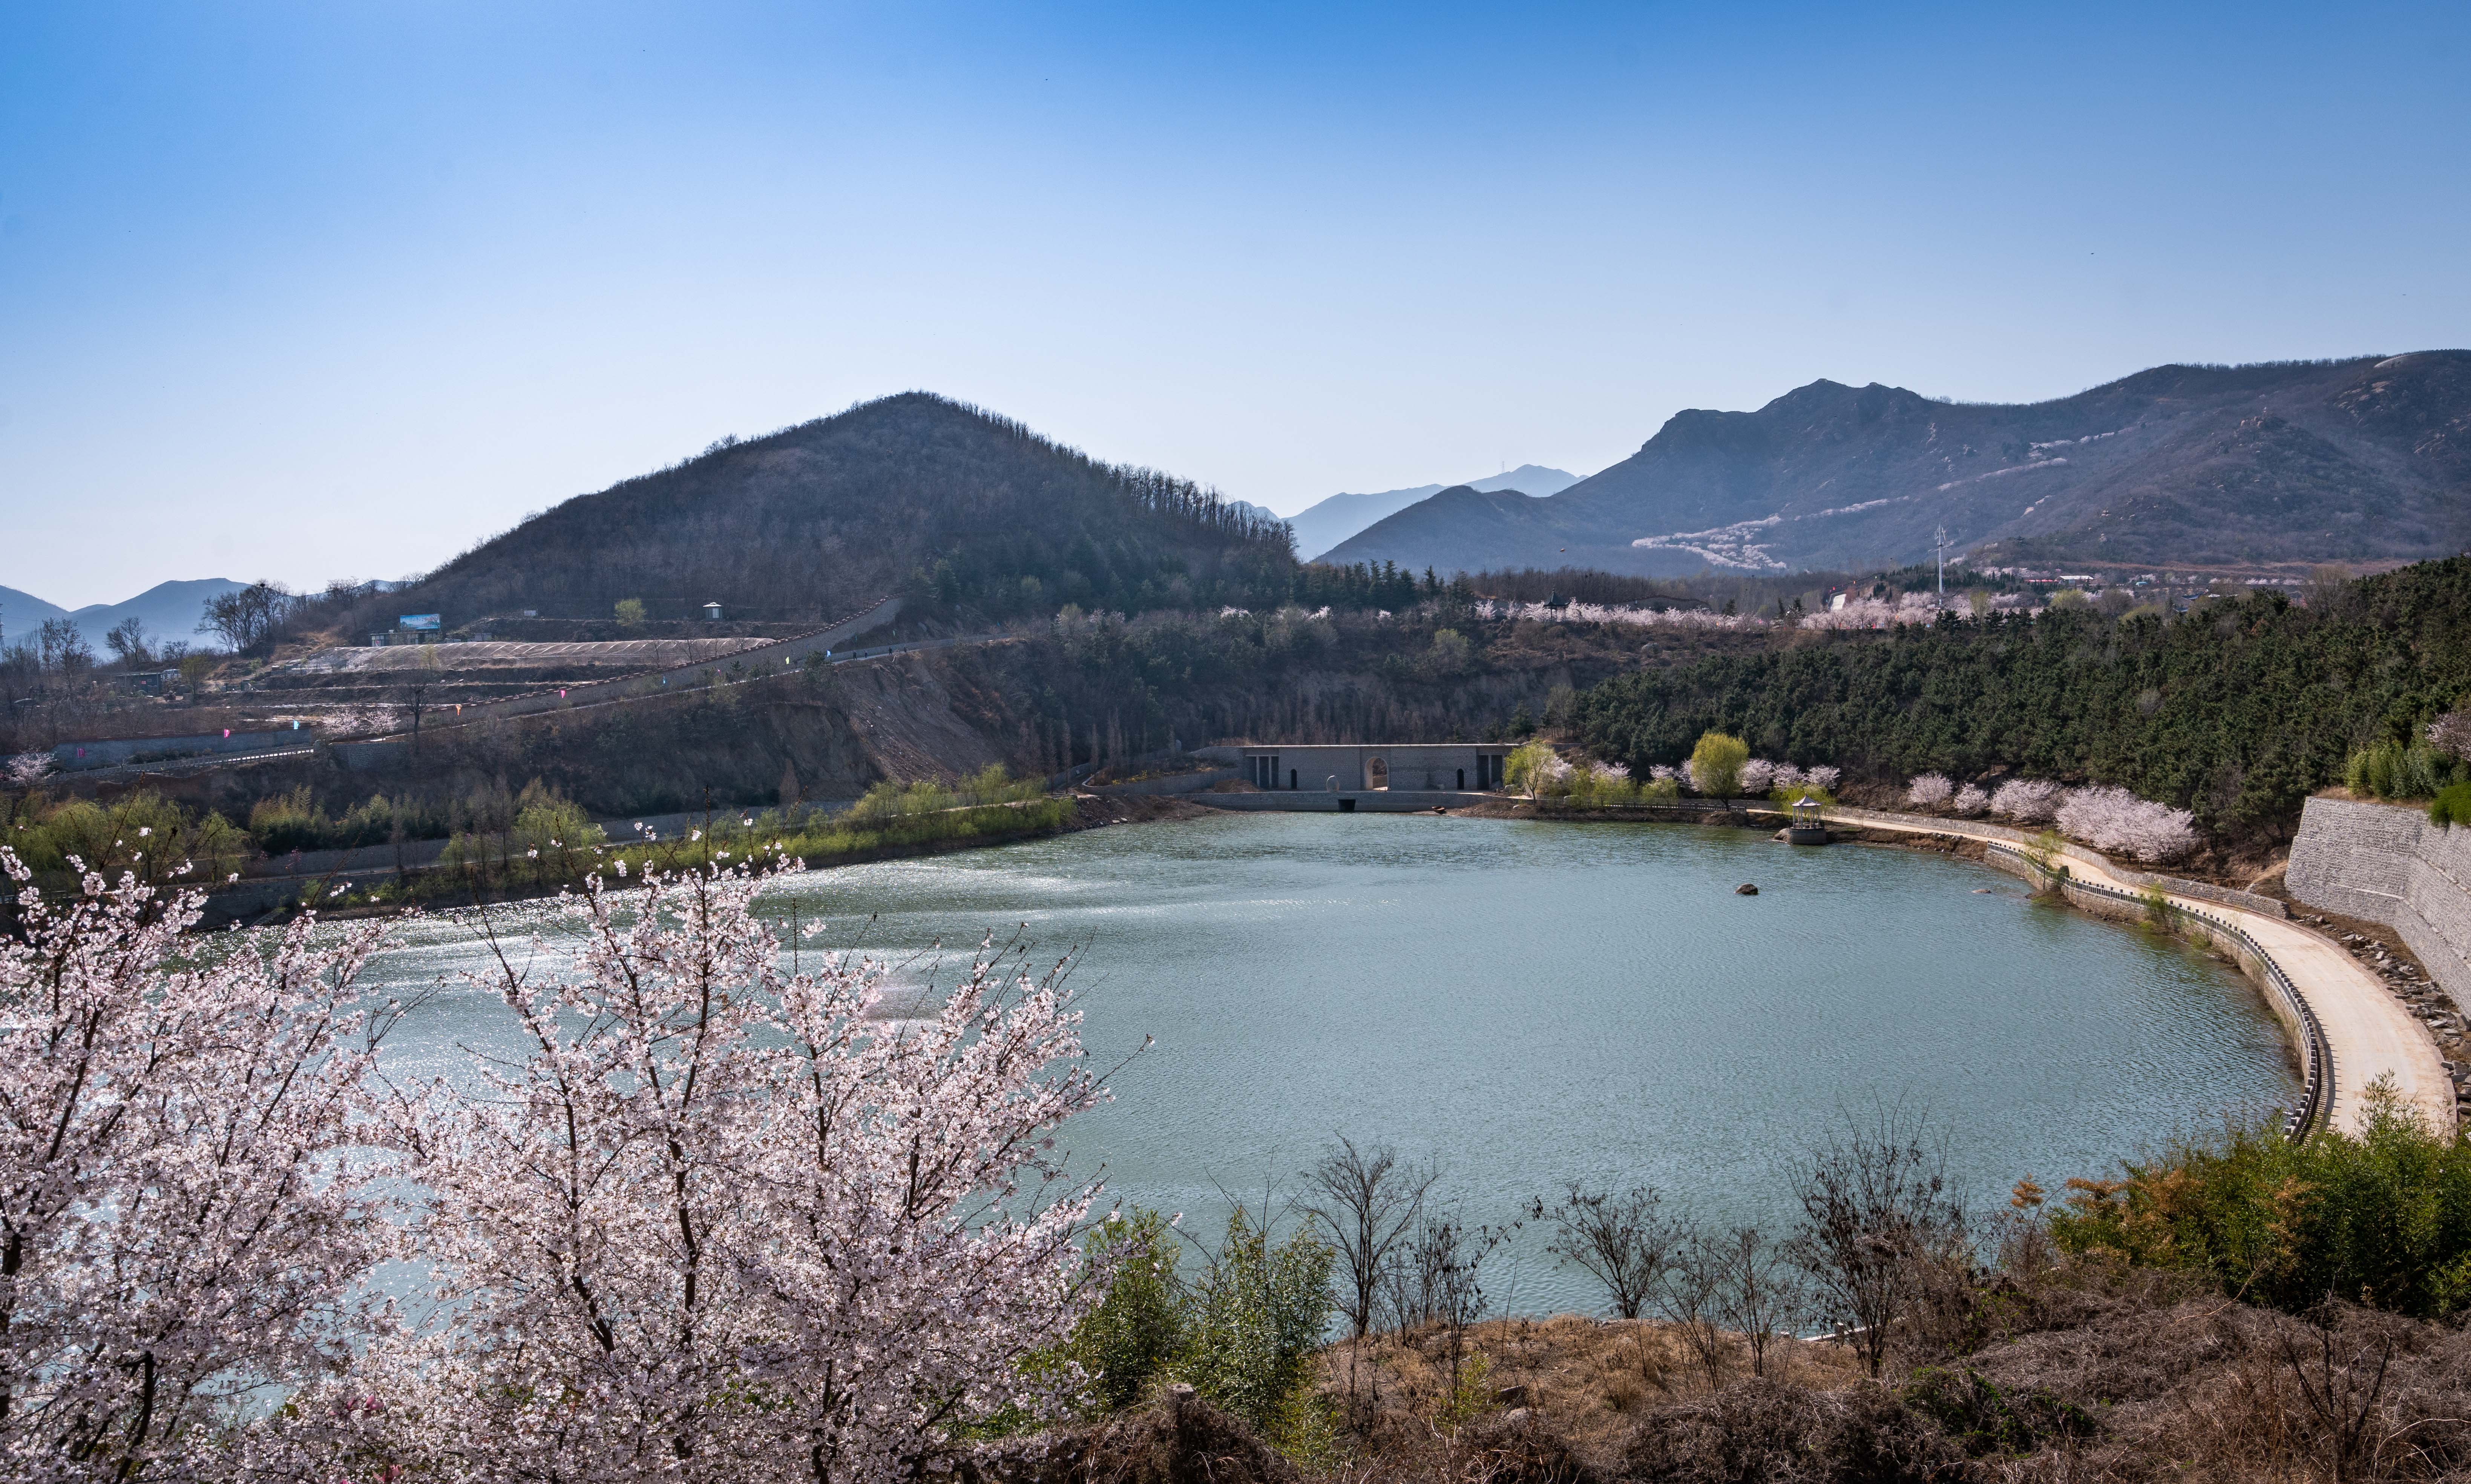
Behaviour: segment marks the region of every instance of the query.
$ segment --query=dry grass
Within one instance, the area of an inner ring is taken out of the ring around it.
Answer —
[[[2471,1481],[2471,1332],[2346,1307],[2300,1318],[2226,1300],[2168,1274],[2077,1265],[2046,1268],[1989,1289],[1957,1349],[1900,1354],[1885,1383],[1870,1381],[1849,1354],[1832,1344],[1778,1343],[1766,1378],[1748,1376],[1747,1349],[1737,1343],[1711,1379],[1673,1326],[1573,1317],[1491,1321],[1462,1334],[1454,1386],[1448,1331],[1438,1327],[1323,1351],[1317,1384],[1335,1428],[1301,1462],[1279,1459],[1235,1420],[1171,1394],[1117,1419],[988,1448],[961,1472],[980,1484],[2164,1484]]]
[[[1465,1332],[1459,1374],[1463,1381],[1473,1368],[1482,1375],[1481,1412],[1525,1408],[1536,1422],[1585,1447],[1605,1443],[1626,1431],[1639,1414],[1650,1407],[1699,1397],[1717,1389],[1675,1327],[1657,1321],[1595,1320],[1565,1313],[1545,1319],[1518,1318],[1486,1322]],[[1455,1401],[1463,1411],[1467,1398],[1453,1398],[1447,1331],[1437,1325],[1411,1333],[1372,1338],[1359,1358],[1349,1344],[1332,1345],[1321,1356],[1324,1395],[1346,1399],[1353,1367],[1359,1411],[1369,1403],[1379,1426],[1406,1421],[1447,1421]],[[1832,1389],[1859,1378],[1859,1365],[1848,1352],[1833,1344],[1784,1340],[1771,1344],[1767,1372],[1815,1389]],[[1723,1382],[1751,1375],[1748,1346],[1735,1339],[1718,1366]]]
[[[2328,1303],[2300,1316],[2238,1303],[2200,1274],[2066,1258],[2018,1238],[2006,1244],[1996,1272],[1970,1272],[1910,1307],[1889,1331],[1886,1377],[1873,1380],[1853,1354],[1834,1344],[1777,1340],[1765,1375],[1751,1376],[1749,1346],[1731,1335],[1706,1357],[1679,1326],[1563,1316],[1494,1320],[1455,1332],[1439,1325],[1328,1347],[1317,1355],[1314,1401],[1281,1412],[1279,1461],[1236,1423],[1169,1397],[1126,1416],[1008,1446],[1013,1472],[983,1468],[986,1484],[1089,1484],[1174,1479],[1234,1484],[2471,1484],[2471,1334],[2461,1327]]]

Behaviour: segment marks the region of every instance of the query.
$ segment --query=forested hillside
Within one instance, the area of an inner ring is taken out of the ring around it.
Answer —
[[[2471,351],[2440,350],[2380,358],[2237,366],[2164,365],[2048,403],[1995,405],[1936,401],[1900,388],[1816,381],[1752,412],[1686,411],[1676,414],[1633,456],[1546,500],[1479,499],[1464,489],[1442,492],[1366,530],[1330,553],[1331,559],[1456,570],[1534,563],[1680,577],[1706,566],[1749,571],[1894,565],[1924,558],[1940,527],[1976,563],[2030,561],[2221,564],[2436,557],[2462,550],[2471,527]]]
[[[1731,649],[1611,680],[1578,698],[1578,733],[1600,753],[1638,767],[1682,761],[1705,730],[1739,733],[1762,755],[1806,764],[1827,762],[1883,782],[1933,770],[1966,780],[2003,771],[2122,785],[2141,795],[2192,809],[2210,835],[2249,842],[2288,835],[2308,792],[2340,781],[2350,750],[2378,741],[2402,741],[2471,695],[2471,559],[2454,557],[2347,584],[2324,584],[2303,607],[2273,594],[2215,601],[2180,617],[2107,617],[2085,607],[1919,625],[1884,633],[1800,633],[1777,647]]]
[[[746,619],[808,620],[836,617],[897,590],[912,598],[911,614],[942,612],[961,621],[1051,612],[1064,603],[1128,611],[1247,602],[1268,591],[1284,598],[1298,570],[1284,528],[1169,475],[1101,463],[1000,417],[927,393],[912,391],[758,438],[725,443],[683,463],[565,502],[447,564],[412,589],[375,600],[341,624],[344,633],[399,611],[439,610],[449,624],[530,608],[551,618],[607,618],[620,601],[639,600],[652,620],[689,617],[708,601]]]

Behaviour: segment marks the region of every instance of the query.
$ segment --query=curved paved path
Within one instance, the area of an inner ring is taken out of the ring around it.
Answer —
[[[2301,925],[2209,900],[2173,895],[2174,903],[2232,920],[2271,955],[2306,999],[2330,1045],[2333,1067],[2332,1127],[2356,1132],[2368,1085],[2389,1074],[2397,1092],[2422,1114],[2431,1128],[2450,1133],[2456,1126],[2454,1088],[2434,1038],[2377,978],[2335,942]],[[1847,819],[1865,828],[1956,836],[2012,845],[2003,836],[1955,821],[1908,822],[1869,810]],[[2072,855],[2067,863],[2075,877],[2134,894],[2142,888],[2112,876],[2083,857]]]

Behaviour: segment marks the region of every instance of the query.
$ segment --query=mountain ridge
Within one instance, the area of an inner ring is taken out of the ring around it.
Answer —
[[[1468,487],[1486,492],[1515,489],[1533,496],[1553,495],[1578,482],[1579,477],[1556,468],[1526,463],[1513,469],[1455,485],[1434,483],[1369,493],[1342,493],[1330,496],[1286,519],[1296,534],[1298,555],[1313,561],[1358,532],[1396,512],[1448,488]]]
[[[169,579],[121,602],[89,604],[71,611],[19,590],[0,586],[0,625],[5,625],[6,642],[12,644],[25,640],[45,620],[64,617],[76,623],[90,647],[100,654],[105,650],[105,635],[127,617],[137,617],[145,624],[149,642],[178,641],[199,648],[215,647],[211,639],[196,631],[208,600],[246,585],[229,578]]]
[[[1250,601],[1260,581],[1296,568],[1285,526],[1158,471],[1103,463],[995,413],[925,391],[882,397],[754,439],[723,441],[697,458],[558,503],[388,597],[338,617],[346,635],[403,607],[442,612],[447,626],[527,608],[551,618],[608,619],[619,601],[639,601],[652,619],[689,619],[716,601],[731,618],[828,621],[900,592],[905,623],[966,613],[974,620],[1053,613],[1060,603],[1118,610]]]
[[[1485,527],[1451,528],[1471,507],[1420,502],[1377,524],[1327,554],[1330,561],[1392,560],[1413,569],[1565,564],[1671,577],[1711,566],[1755,571],[1883,566],[1923,559],[1940,526],[1974,559],[2214,563],[2429,557],[2461,549],[2471,526],[2471,351],[2440,350],[2339,361],[2153,367],[2068,397],[2032,404],[1942,403],[1900,388],[1814,380],[1749,412],[1695,409],[1677,412],[1634,455],[1541,503],[1491,506]]]

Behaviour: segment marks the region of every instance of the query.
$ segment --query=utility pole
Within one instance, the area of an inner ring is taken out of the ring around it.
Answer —
[[[1938,606],[1942,613],[1945,609],[1944,593],[1944,554],[1950,543],[1945,528],[1942,525],[1935,531],[1935,550],[1938,559]]]

